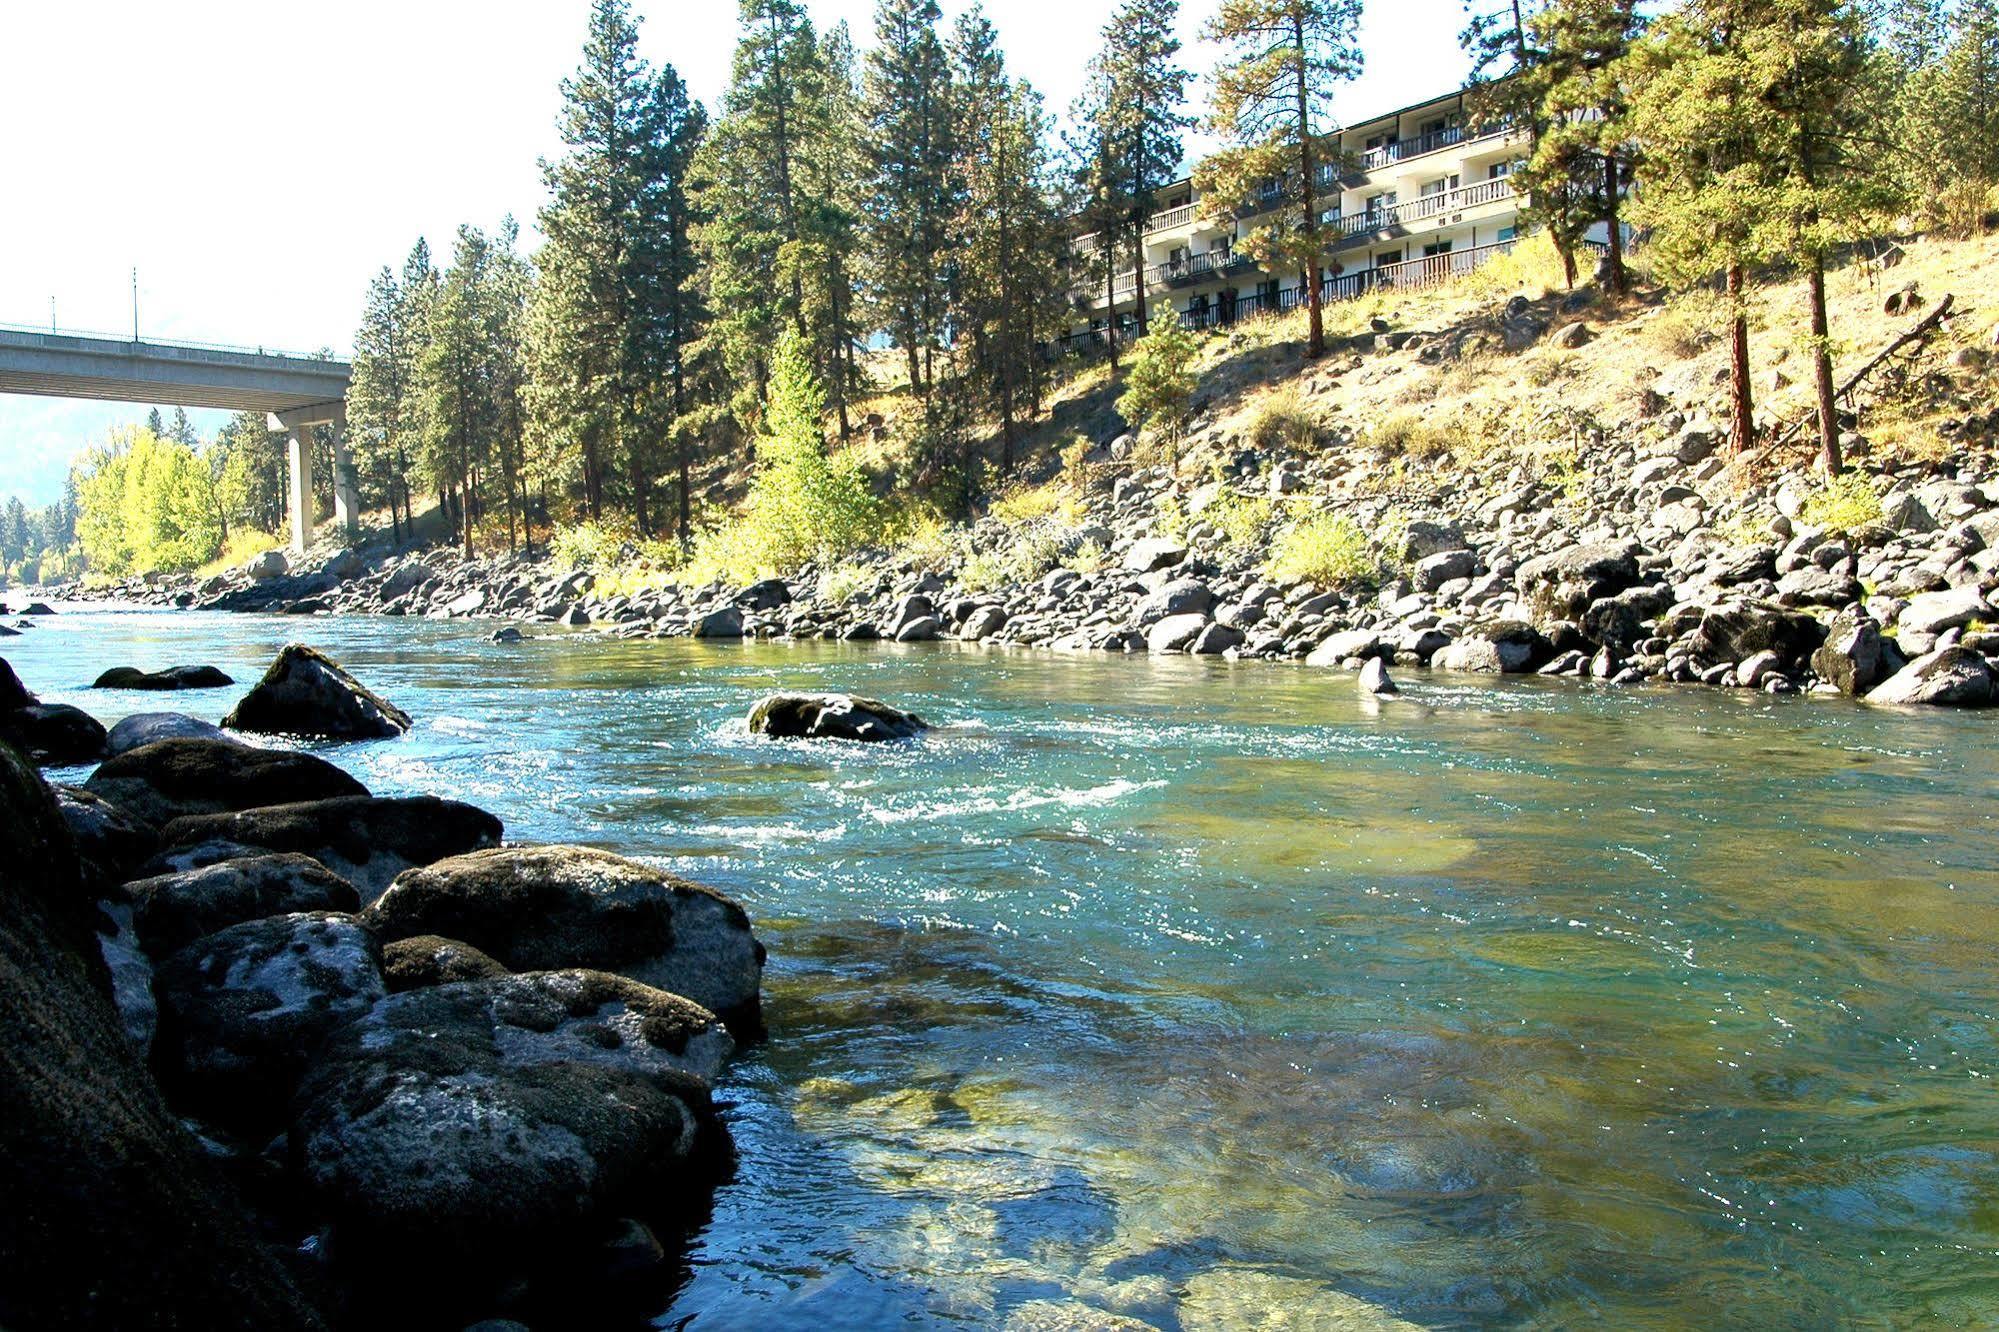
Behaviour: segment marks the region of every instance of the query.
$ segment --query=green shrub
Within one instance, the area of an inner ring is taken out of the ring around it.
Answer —
[[[1264,571],[1272,578],[1289,581],[1303,580],[1327,587],[1356,587],[1377,583],[1383,571],[1380,556],[1358,524],[1344,515],[1317,514],[1290,525],[1280,533]]]
[[[1880,497],[1867,477],[1859,472],[1846,472],[1827,481],[1821,488],[1806,499],[1799,513],[1799,521],[1807,526],[1841,534],[1860,533],[1878,525],[1884,516]]]
[[[1101,542],[1092,540],[1082,543],[1064,562],[1065,566],[1081,574],[1093,574],[1105,568],[1109,562],[1109,553]]]
[[[1010,581],[1011,564],[1003,555],[993,552],[967,554],[958,565],[957,580],[962,590],[973,593],[992,591],[1004,586]]]
[[[1215,526],[1230,545],[1241,547],[1256,544],[1276,511],[1274,504],[1267,498],[1239,494],[1225,490],[1220,497],[1203,511],[1201,517]]]
[[[851,563],[841,563],[830,566],[820,573],[817,583],[817,596],[821,602],[835,606],[844,605],[860,594],[872,591],[877,583],[876,573],[871,569]]]
[[[1322,414],[1303,400],[1295,385],[1288,385],[1265,396],[1257,408],[1249,426],[1248,436],[1255,447],[1267,451],[1283,448],[1306,451],[1316,448],[1321,441],[1325,424]]]

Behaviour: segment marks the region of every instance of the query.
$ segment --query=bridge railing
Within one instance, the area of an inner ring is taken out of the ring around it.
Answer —
[[[20,334],[37,337],[49,345],[62,345],[63,340],[111,342],[169,355],[178,352],[213,353],[232,355],[252,355],[288,361],[314,364],[345,363],[342,358],[329,352],[308,353],[264,347],[205,342],[182,339],[133,338],[123,333],[118,333],[0,323],[0,333]]]

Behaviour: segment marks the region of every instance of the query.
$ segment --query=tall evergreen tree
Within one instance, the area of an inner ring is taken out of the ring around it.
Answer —
[[[1119,261],[1123,237],[1135,207],[1128,195],[1130,176],[1119,169],[1115,119],[1110,111],[1113,95],[1109,75],[1101,59],[1094,59],[1086,73],[1084,87],[1069,111],[1070,135],[1067,140],[1073,216],[1082,234],[1073,261],[1083,274],[1085,289],[1103,291],[1105,298],[1105,339],[1113,371],[1117,366],[1120,348]],[[1134,276],[1134,303],[1143,302]]]
[[[933,385],[935,356],[947,335],[951,281],[949,247],[951,221],[958,215],[949,60],[935,27],[941,16],[936,0],[878,0],[875,18],[877,45],[868,53],[864,78],[869,189],[865,204],[865,239],[871,290],[879,322],[905,354],[913,393],[927,398]]]
[[[562,85],[564,157],[543,166],[552,198],[539,217],[547,242],[539,256],[540,280],[525,343],[529,349],[532,462],[541,472],[562,471],[573,460],[580,474],[584,505],[592,517],[601,516],[610,487],[626,487],[642,530],[651,530],[650,491],[661,462],[658,445],[670,434],[677,361],[693,337],[687,295],[689,215],[685,171],[704,122],[676,75],[668,68],[655,75],[637,53],[637,28],[625,0],[594,0],[582,64]]]
[[[1573,256],[1591,225],[1605,223],[1608,237],[1608,268],[1611,284],[1619,293],[1628,291],[1620,216],[1623,193],[1630,181],[1637,149],[1630,131],[1627,91],[1620,64],[1642,28],[1636,0],[1551,0],[1529,20],[1537,57],[1515,76],[1519,87],[1512,93],[1529,105],[1532,122],[1538,129],[1530,154],[1514,173],[1515,184],[1526,194],[1525,220],[1546,228],[1556,239],[1573,279]]]
[[[1245,239],[1245,248],[1270,270],[1299,272],[1309,313],[1308,358],[1324,354],[1322,267],[1329,241],[1317,207],[1322,168],[1338,166],[1330,103],[1335,87],[1361,72],[1363,57],[1357,39],[1361,0],[1223,0],[1206,34],[1232,51],[1215,75],[1212,127],[1228,143],[1196,171],[1201,193],[1218,209],[1248,208],[1269,179],[1282,182],[1283,203],[1264,213]]]
[[[976,5],[960,17],[951,40],[963,209],[957,222],[955,322],[969,348],[966,362],[979,380],[979,393],[1000,416],[1003,472],[1011,472],[1021,419],[1034,411],[1041,362],[1037,347],[1052,328],[1050,297],[1062,292],[1061,257],[1067,244],[1051,204],[1046,120],[1038,94],[1008,77],[992,25]]]
[[[1099,112],[1108,118],[1101,137],[1110,148],[1113,171],[1123,179],[1119,193],[1127,208],[1122,227],[1135,279],[1135,315],[1139,336],[1146,332],[1147,312],[1144,297],[1144,236],[1146,222],[1156,206],[1158,192],[1177,177],[1183,154],[1183,135],[1194,119],[1182,112],[1190,73],[1177,62],[1180,44],[1173,32],[1179,9],[1178,0],[1123,0],[1104,28],[1099,56],[1108,95]]]

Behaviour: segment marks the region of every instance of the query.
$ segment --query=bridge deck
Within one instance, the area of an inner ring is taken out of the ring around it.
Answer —
[[[342,401],[347,393],[351,369],[348,363],[325,358],[180,343],[128,341],[89,335],[0,328],[0,393],[6,393],[254,411],[276,412]]]

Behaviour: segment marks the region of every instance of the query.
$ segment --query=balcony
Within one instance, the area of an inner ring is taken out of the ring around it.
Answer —
[[[1443,215],[1511,199],[1515,195],[1510,178],[1501,177],[1422,197],[1388,208],[1371,209],[1339,219],[1337,223],[1343,245],[1361,237],[1373,237],[1392,232],[1400,235],[1412,224]]]
[[[1505,123],[1484,128],[1450,127],[1413,138],[1390,143],[1362,152],[1357,161],[1358,169],[1365,172],[1408,160],[1449,147],[1505,137],[1512,131]]]
[[[1147,285],[1183,286],[1253,267],[1252,261],[1246,256],[1223,250],[1193,255],[1164,264],[1149,266],[1146,270]]]
[[[1171,229],[1184,226],[1194,221],[1198,213],[1196,205],[1190,203],[1154,214],[1146,220],[1145,231],[1149,233]]]

